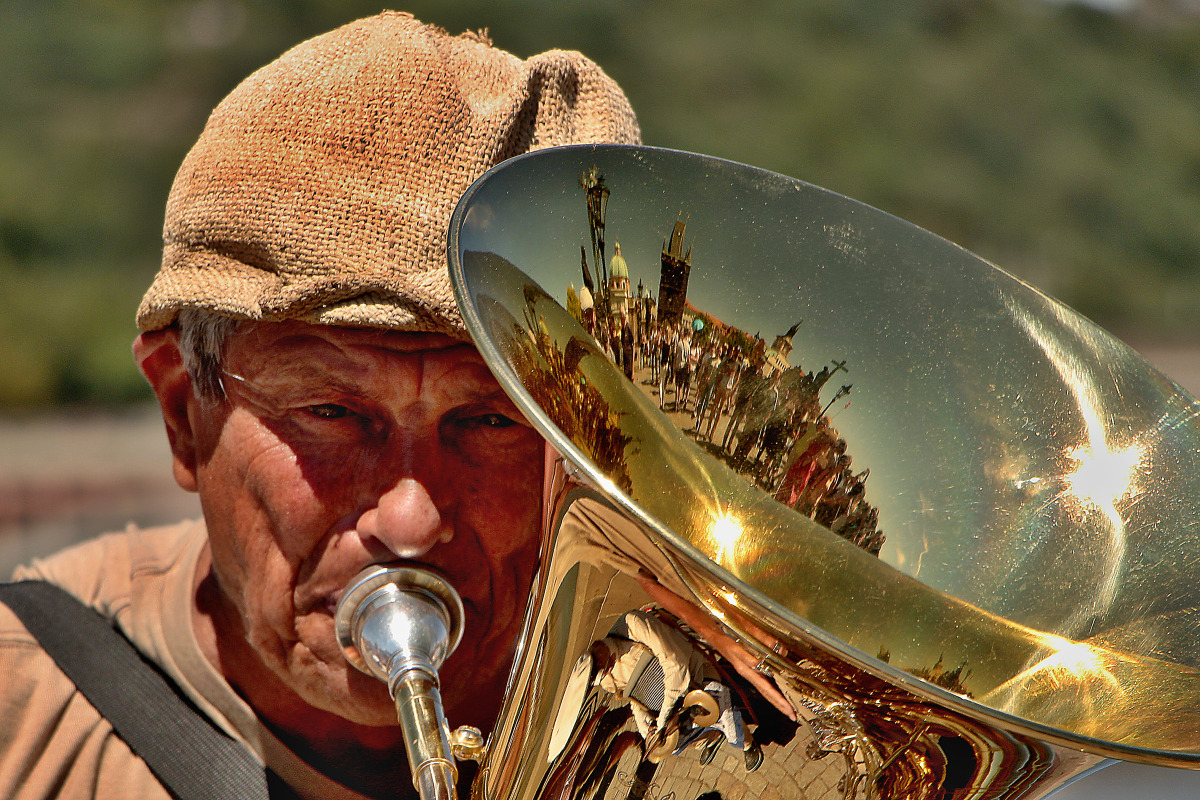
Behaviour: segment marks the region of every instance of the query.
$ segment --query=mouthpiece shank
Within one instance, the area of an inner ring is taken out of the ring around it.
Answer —
[[[401,677],[392,690],[399,722],[404,733],[408,758],[415,786],[423,800],[454,800],[457,771],[450,746],[437,682],[416,670],[411,670]]]
[[[458,593],[443,579],[423,570],[375,565],[360,573],[346,589],[335,615],[335,630],[347,658],[355,667],[386,682],[397,711],[413,780],[422,800],[454,800],[457,772],[441,701],[437,670],[461,639],[463,611]]]

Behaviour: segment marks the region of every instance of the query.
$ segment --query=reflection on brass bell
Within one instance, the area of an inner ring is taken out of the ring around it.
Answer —
[[[1200,587],[1192,555],[1200,543],[1200,416],[1197,404],[1125,346],[1074,313],[959,247],[881,212],[799,181],[709,157],[643,147],[590,145],[547,149],[506,161],[466,191],[448,233],[451,275],[465,323],[499,382],[561,458],[549,467],[542,559],[508,696],[481,778],[482,796],[517,800],[611,796],[688,799],[725,793],[716,776],[755,770],[755,782],[785,797],[1043,797],[1112,757],[1193,768],[1200,763],[1194,712],[1200,693],[1193,639]],[[604,627],[668,596],[708,614],[684,631],[725,655],[706,631],[759,641],[730,664],[745,683],[716,663],[717,722],[696,731],[710,717],[701,696],[675,701],[710,670],[666,670],[622,643],[620,675]],[[561,254],[602,239],[603,217],[580,218],[579,176],[602,175],[612,196],[606,230],[619,233],[628,261],[605,277],[600,244],[590,267],[602,273],[585,305],[571,284],[581,274]],[[630,295],[628,267],[640,264],[657,298]],[[794,729],[770,715],[756,734],[752,726],[765,702],[795,721]],[[630,751],[645,748],[663,765],[620,763]],[[688,746],[669,758],[666,735],[675,726]],[[568,704],[562,691],[572,662],[581,667]],[[626,354],[624,316],[633,322],[635,353]]]
[[[700,736],[696,741],[698,746],[701,750],[701,754],[699,758],[701,765],[709,765],[715,757],[720,747],[725,741],[724,734],[716,730],[710,730]]]
[[[670,754],[678,747],[679,739],[679,731],[677,727],[671,729],[666,735],[660,738],[657,743],[646,752],[645,760],[655,764],[660,763],[666,756]]]
[[[757,742],[748,741],[746,749],[743,752],[746,770],[748,772],[752,772],[758,769],[763,763],[764,757],[761,747]]]
[[[698,726],[705,727],[713,725],[718,721],[720,715],[718,703],[707,691],[697,689],[689,692],[684,699],[685,707],[690,708],[692,713],[692,722]]]

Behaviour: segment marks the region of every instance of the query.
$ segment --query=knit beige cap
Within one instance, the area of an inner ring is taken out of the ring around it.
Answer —
[[[490,166],[528,150],[564,144],[599,142],[638,143],[637,121],[621,89],[595,64],[576,52],[550,51],[524,61],[490,46],[479,34],[451,36],[406,14],[387,13],[347,25],[299,45],[246,79],[216,109],[177,174],[166,208],[163,264],[138,309],[138,327],[145,332],[171,325],[182,308],[193,307],[253,320],[297,319],[315,323],[440,332],[466,338],[447,277],[446,236],[450,216],[461,193]]]

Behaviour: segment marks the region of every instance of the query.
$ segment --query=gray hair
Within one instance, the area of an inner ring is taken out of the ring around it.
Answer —
[[[180,310],[178,317],[181,354],[184,366],[191,378],[196,396],[202,400],[217,402],[223,400],[225,395],[222,377],[224,349],[229,339],[241,324],[242,320],[193,307]]]

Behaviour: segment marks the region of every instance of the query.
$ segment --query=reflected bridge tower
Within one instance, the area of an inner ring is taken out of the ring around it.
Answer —
[[[683,253],[683,239],[687,221],[680,219],[675,222],[669,241],[664,243],[661,259],[658,312],[658,318],[661,323],[675,323],[679,321],[686,305],[688,283],[691,267],[691,247]]]

